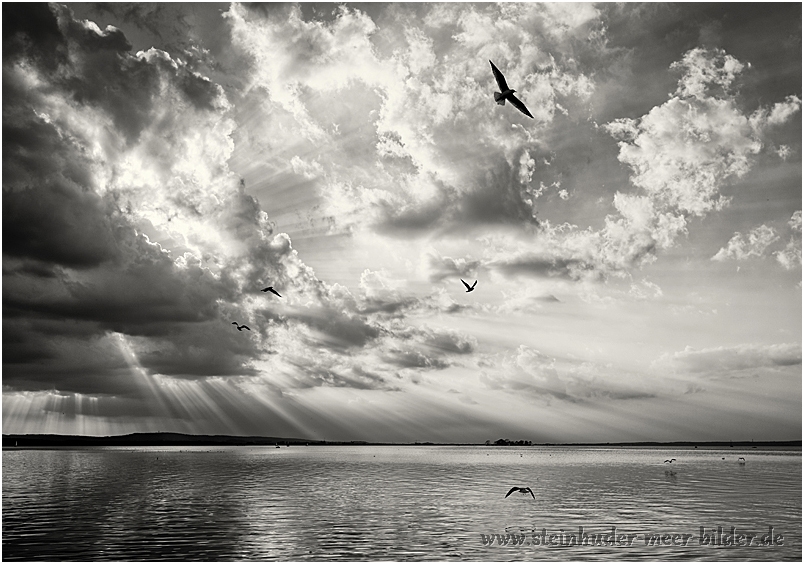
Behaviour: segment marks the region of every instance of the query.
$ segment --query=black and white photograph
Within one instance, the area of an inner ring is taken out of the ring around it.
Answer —
[[[801,2],[633,3],[514,2],[86,3],[2,3],[2,554],[3,561],[352,561],[802,561],[802,6]]]

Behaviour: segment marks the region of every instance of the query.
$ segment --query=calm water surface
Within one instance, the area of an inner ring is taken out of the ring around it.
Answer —
[[[2,499],[2,555],[5,560],[704,560],[802,560],[801,451],[724,450],[534,447],[315,447],[92,448],[47,450],[11,449],[3,450]],[[756,545],[772,526],[775,546],[728,546],[711,544],[719,525],[725,534],[757,533]],[[588,534],[610,534],[615,526],[617,538],[588,537],[583,545],[573,545],[567,534],[578,536],[580,526]],[[537,499],[517,493],[503,498],[513,485],[530,485]],[[670,546],[645,544],[652,534],[689,536],[664,538]],[[747,458],[745,466],[737,465],[738,455]]]

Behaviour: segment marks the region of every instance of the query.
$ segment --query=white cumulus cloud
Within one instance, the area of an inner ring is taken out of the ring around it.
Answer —
[[[761,225],[751,230],[746,236],[736,232],[726,245],[727,246],[720,249],[712,258],[712,260],[723,261],[730,259],[737,260],[745,260],[751,257],[761,257],[765,251],[767,247],[779,239],[779,237],[774,229],[765,225]]]

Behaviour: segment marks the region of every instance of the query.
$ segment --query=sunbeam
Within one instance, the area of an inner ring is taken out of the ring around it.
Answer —
[[[92,433],[142,430],[398,440],[485,440],[496,434],[536,435],[544,440],[719,437],[727,420],[756,437],[798,436],[802,412],[787,392],[801,389],[801,134],[800,65],[783,37],[799,37],[794,7],[779,5],[761,13],[763,29],[787,28],[762,42],[737,22],[757,20],[750,7],[728,6],[648,10],[618,5],[485,4],[255,5],[234,3],[142,6],[129,10],[113,4],[9,5],[3,55],[4,426]],[[495,69],[511,83],[529,115],[495,103]],[[720,24],[693,25],[703,14]],[[467,294],[461,280],[478,283]]]

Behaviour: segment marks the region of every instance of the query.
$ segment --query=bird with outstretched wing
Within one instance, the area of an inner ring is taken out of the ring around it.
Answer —
[[[532,491],[529,487],[512,487],[506,495],[505,498],[509,496],[513,493],[518,491],[519,492],[524,494],[529,493],[532,495],[533,499],[535,499],[535,496]]]
[[[497,84],[501,91],[494,93],[494,99],[498,105],[504,105],[506,100],[510,102],[515,107],[524,114],[533,119],[532,115],[522,101],[517,98],[514,94],[517,91],[512,89],[507,85],[505,78],[499,69],[489,60]]]
[[[279,297],[283,297],[271,286],[268,287],[261,290],[263,292],[270,292],[274,294]]]

